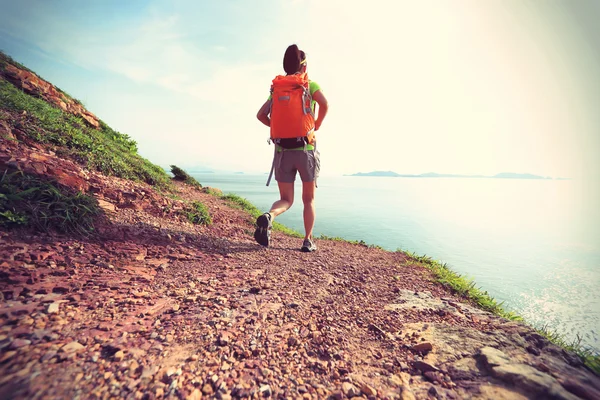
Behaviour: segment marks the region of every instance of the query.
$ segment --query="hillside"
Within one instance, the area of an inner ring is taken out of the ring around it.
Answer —
[[[488,295],[430,259],[334,239],[318,239],[318,253],[300,253],[298,238],[278,224],[271,248],[258,246],[252,238],[255,209],[241,198],[221,195],[217,189],[172,180],[162,169],[139,156],[133,139],[110,128],[71,97],[2,54],[0,64],[0,399],[124,398],[129,399],[273,398],[502,399],[600,399],[600,379],[590,367],[598,368],[598,360],[577,349],[565,349],[503,311]]]

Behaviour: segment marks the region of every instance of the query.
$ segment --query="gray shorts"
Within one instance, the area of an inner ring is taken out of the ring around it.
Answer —
[[[296,173],[299,172],[302,182],[311,182],[315,181],[319,174],[320,168],[320,156],[318,150],[307,150],[306,152],[301,150],[286,150],[277,153],[275,163],[275,178],[278,182],[291,183],[295,182]]]

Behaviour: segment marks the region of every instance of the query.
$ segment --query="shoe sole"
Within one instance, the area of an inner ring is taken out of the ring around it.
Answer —
[[[317,248],[315,247],[311,248],[305,247],[301,247],[301,252],[313,252],[317,250]]]
[[[266,215],[262,215],[258,217],[256,223],[257,227],[255,231],[254,236],[255,240],[261,245],[267,247],[269,246],[270,238],[269,220]]]

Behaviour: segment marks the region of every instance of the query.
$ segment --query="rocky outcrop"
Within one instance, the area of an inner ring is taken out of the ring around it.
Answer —
[[[11,64],[7,64],[3,70],[0,69],[0,74],[5,79],[24,91],[31,95],[45,99],[46,101],[59,107],[63,110],[82,118],[91,126],[95,128],[99,128],[100,124],[99,120],[95,115],[88,111],[78,102],[74,100],[60,91],[53,85],[31,72],[18,68]]]
[[[107,212],[113,212],[119,209],[145,210],[154,214],[163,216],[167,214],[176,215],[184,206],[184,202],[160,195],[147,184],[137,184],[128,180],[112,177],[106,177],[97,172],[87,170],[75,162],[58,157],[55,152],[31,141],[24,132],[0,123],[0,173],[21,171],[27,174],[38,176],[57,183],[74,191],[86,193],[93,195],[97,198],[101,207]],[[5,140],[12,137],[18,140]]]

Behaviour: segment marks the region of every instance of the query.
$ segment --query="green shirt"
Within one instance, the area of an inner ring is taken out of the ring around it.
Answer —
[[[313,96],[317,91],[321,90],[321,88],[318,83],[317,83],[313,81],[309,80],[309,87],[310,95]],[[291,149],[284,149],[280,147],[279,146],[278,151],[303,150],[304,150],[304,147],[300,147]],[[306,149],[307,150],[314,150],[314,145],[311,144],[307,144]],[[311,106],[314,114],[316,101],[312,99]],[[271,95],[270,94],[268,100],[269,100],[273,99]]]

